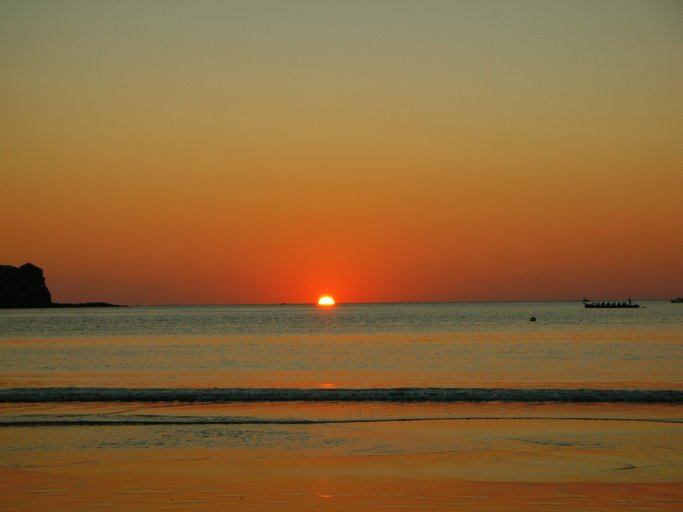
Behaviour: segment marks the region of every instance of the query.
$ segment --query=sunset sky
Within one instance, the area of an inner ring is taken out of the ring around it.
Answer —
[[[683,294],[683,1],[533,1],[203,1],[3,1],[0,5],[0,264],[19,265],[29,261],[43,268],[55,302],[104,301],[131,304],[171,304],[312,302],[325,292],[340,302],[507,300],[607,298],[667,298]]]

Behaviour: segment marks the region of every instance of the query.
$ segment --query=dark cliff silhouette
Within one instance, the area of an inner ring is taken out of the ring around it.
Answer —
[[[35,308],[50,307],[52,304],[51,295],[45,283],[42,269],[30,263],[17,267],[5,265],[0,265],[0,307],[7,308]]]
[[[70,304],[53,303],[50,292],[46,284],[42,269],[30,263],[26,263],[20,267],[16,267],[8,265],[0,265],[0,308],[43,308],[66,307],[117,307],[112,304],[101,302]]]

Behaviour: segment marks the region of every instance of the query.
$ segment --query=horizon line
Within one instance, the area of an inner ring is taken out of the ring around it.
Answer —
[[[436,300],[430,301],[389,301],[367,302],[336,302],[334,306],[351,305],[397,305],[420,304],[480,304],[525,303],[551,303],[555,302],[564,303],[568,303],[575,302],[579,304],[583,303],[582,299],[514,299],[510,300],[448,300],[440,301]],[[183,307],[222,306],[318,306],[317,302],[264,302],[244,303],[237,302],[233,303],[177,303],[133,304],[121,304],[128,307],[170,307],[174,306]],[[645,302],[669,302],[672,298],[649,298],[645,299],[633,299],[631,300]],[[603,298],[599,299],[589,299],[600,301],[612,301],[618,299],[610,299]]]

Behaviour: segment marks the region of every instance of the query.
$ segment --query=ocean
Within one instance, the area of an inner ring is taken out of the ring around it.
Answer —
[[[432,509],[530,510],[539,499],[555,503],[552,509],[613,510],[629,509],[677,510],[683,499],[683,393],[683,306],[650,300],[637,309],[586,309],[578,302],[379,304],[342,304],[329,308],[307,305],[190,306],[17,310],[0,310],[0,471],[10,472],[3,493],[11,498],[0,510],[25,510],[47,504],[56,510],[94,507],[180,509],[220,509],[239,500],[243,509],[319,510],[322,499],[329,510],[399,508]],[[624,506],[623,482],[647,486]],[[539,486],[508,492],[501,482]],[[475,486],[483,482],[489,486],[488,495]],[[135,481],[123,477],[128,471],[139,476]],[[453,481],[468,491],[453,492]],[[103,492],[103,475],[112,489]],[[174,479],[158,476],[172,470]]]
[[[683,306],[666,302],[644,302],[639,309],[584,309],[581,303],[558,302],[554,303],[468,303],[339,305],[330,309],[309,305],[247,306],[198,306],[14,310],[0,311],[0,387],[5,388],[80,387],[131,388],[282,388],[294,389],[439,387],[448,388],[522,388],[683,389]]]

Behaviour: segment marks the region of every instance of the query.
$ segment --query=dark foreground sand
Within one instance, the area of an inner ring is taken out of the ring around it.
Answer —
[[[649,414],[659,421],[524,419],[468,419],[431,421],[294,425],[180,425],[29,427],[3,427],[0,431],[0,510],[153,510],[410,510],[683,510],[683,423],[669,421],[679,415],[670,409],[663,414]],[[577,406],[573,410],[575,416],[591,416]]]

